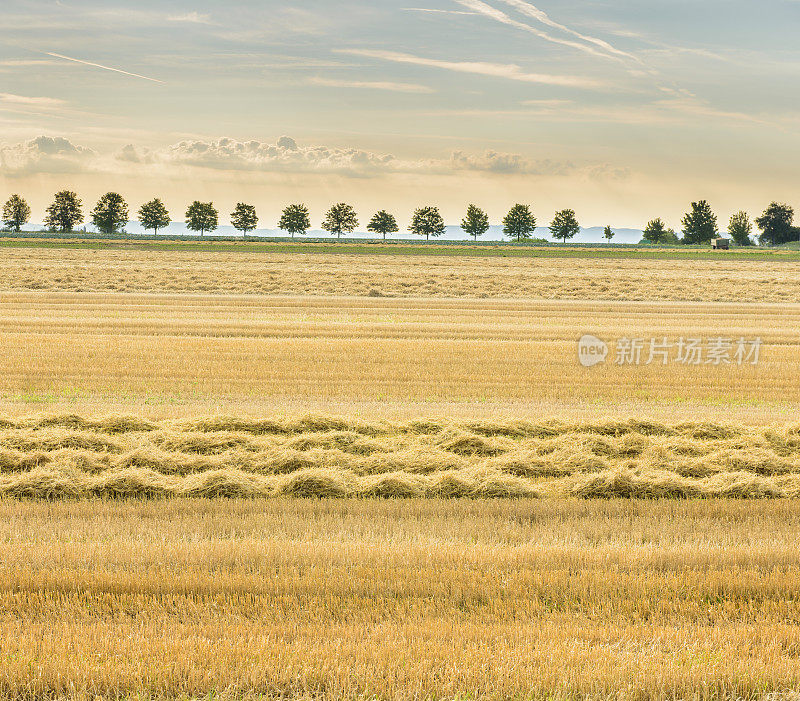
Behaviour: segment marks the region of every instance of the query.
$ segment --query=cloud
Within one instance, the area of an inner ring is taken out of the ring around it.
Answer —
[[[8,176],[55,173],[79,173],[90,169],[96,154],[93,150],[75,145],[65,138],[41,136],[32,140],[19,144],[8,146],[0,146],[0,174]]]
[[[466,15],[473,16],[479,13],[468,11],[462,11],[438,9],[422,8],[402,8],[403,11],[414,12],[437,14],[460,15]]]
[[[161,150],[148,150],[129,145],[118,152],[115,157],[120,162],[135,164],[188,167],[230,171],[256,171],[266,173],[338,174],[354,177],[374,176],[407,173],[446,176],[469,172],[499,175],[567,175],[573,173],[590,173],[599,177],[612,171],[610,167],[602,164],[580,167],[568,162],[559,162],[547,159],[532,159],[522,155],[491,150],[476,155],[456,150],[449,157],[404,160],[389,154],[379,154],[357,149],[346,149],[321,146],[300,146],[292,137],[283,136],[273,144],[259,141],[242,142],[227,138],[210,141],[184,141]]]
[[[60,108],[68,103],[60,99],[47,97],[33,97],[23,96],[7,93],[0,93],[0,104],[7,104],[26,107],[32,107],[46,109],[55,109]]]
[[[453,170],[485,172],[509,175],[513,174],[520,175],[565,175],[576,170],[572,164],[555,162],[548,159],[542,160],[532,160],[518,154],[504,153],[493,151],[487,151],[483,154],[477,155],[468,155],[456,150],[452,155],[450,161]]]
[[[177,22],[209,25],[213,24],[210,14],[200,14],[194,10],[193,12],[177,15],[167,17],[167,21],[173,22]]]
[[[340,53],[388,61],[443,69],[451,71],[503,78],[523,82],[570,87],[593,89],[606,86],[603,82],[583,77],[533,73],[527,73],[519,66],[515,64],[502,64],[486,62],[458,62],[424,58],[409,54],[390,51],[359,49],[341,49],[336,52]]]
[[[186,166],[219,170],[306,173],[335,173],[356,175],[392,169],[393,156],[370,153],[359,149],[332,148],[321,146],[300,146],[291,137],[282,137],[274,144],[252,140],[243,142],[227,138],[209,141],[196,140],[180,142],[162,150],[154,151],[127,146],[116,155],[119,160],[131,163],[156,163],[175,166]]]
[[[404,93],[431,94],[435,92],[432,88],[423,85],[415,84],[391,82],[350,81],[344,80],[328,79],[320,77],[315,77],[308,80],[309,84],[326,87],[340,88],[367,89],[396,92]]]

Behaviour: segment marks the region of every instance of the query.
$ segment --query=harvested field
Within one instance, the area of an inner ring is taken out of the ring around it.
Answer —
[[[441,501],[180,500],[164,502],[0,503],[0,697],[11,699],[229,699],[284,698],[332,701],[359,699],[596,699],[646,701],[653,699],[789,699],[800,684],[799,502]]]
[[[704,497],[771,498],[800,496],[800,425],[769,429],[691,422],[674,425],[645,421],[601,421],[593,423],[476,421],[465,423],[443,421],[365,422],[318,415],[282,420],[261,420],[230,417],[153,422],[134,417],[113,417],[97,420],[72,415],[3,420],[0,435],[0,496],[32,499],[197,497],[346,497],[531,498],[565,496],[588,498],[691,498]]]
[[[367,253],[301,254],[261,252],[223,252],[20,247],[3,249],[0,258],[0,291],[28,290],[86,292],[191,293],[278,295],[486,298],[728,302],[796,302],[800,297],[800,261],[779,256],[766,260],[743,260],[733,257],[717,260],[647,259],[572,257],[523,258],[511,257],[371,255]]]
[[[533,418],[608,415],[663,417],[674,422],[685,418],[784,423],[794,420],[800,397],[797,368],[800,357],[800,305],[783,305],[534,301],[336,298],[37,293],[16,293],[0,296],[0,412],[31,413],[31,405],[56,404],[63,410],[91,415],[120,412],[162,417],[215,413],[265,416],[288,411],[413,418],[435,416]],[[639,366],[616,366],[612,355],[606,365],[588,370],[577,362],[577,340],[588,331],[610,341],[626,337],[698,337],[763,338],[759,366],[648,364],[646,351]]]

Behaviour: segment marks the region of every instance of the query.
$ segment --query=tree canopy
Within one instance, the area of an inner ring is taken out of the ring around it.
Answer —
[[[138,219],[140,224],[146,231],[152,229],[156,235],[159,229],[165,228],[170,225],[171,221],[169,213],[161,199],[156,198],[140,206],[138,214]]]
[[[665,224],[660,218],[656,218],[647,223],[643,233],[643,239],[649,243],[658,244],[665,241],[668,232]]]
[[[490,228],[488,214],[474,204],[469,204],[465,218],[461,221],[461,227],[464,232],[476,240],[479,236],[483,236]]]
[[[557,239],[562,239],[564,243],[569,239],[574,238],[580,231],[580,226],[578,222],[574,211],[570,209],[566,209],[556,213],[555,217],[549,228],[553,237]]]
[[[279,228],[291,234],[292,238],[297,234],[304,235],[311,228],[310,215],[307,205],[301,204],[293,204],[285,208],[278,224]]]
[[[515,204],[503,219],[503,234],[511,238],[515,238],[518,241],[531,238],[536,229],[537,221],[531,210],[529,205],[519,204]]]
[[[413,235],[425,236],[428,241],[431,236],[436,237],[442,236],[446,230],[446,226],[438,208],[436,207],[424,207],[416,210],[413,216],[409,230]]]
[[[760,218],[756,219],[756,224],[762,231],[760,238],[762,244],[771,245],[778,245],[795,240],[795,234],[793,230],[794,209],[788,205],[772,202]]]
[[[194,231],[199,231],[201,236],[208,232],[215,231],[218,227],[218,212],[212,203],[203,203],[199,201],[195,201],[188,208],[186,214],[186,223],[189,230]]]
[[[64,233],[72,232],[76,226],[84,221],[84,216],[82,210],[82,202],[75,192],[65,190],[58,192],[55,196],[54,201],[46,210],[47,214],[44,220],[44,224],[48,229]]]
[[[112,234],[117,233],[123,229],[129,220],[129,210],[127,204],[120,194],[113,192],[109,192],[102,196],[91,213],[91,222],[101,233],[108,234]]]
[[[751,238],[753,226],[747,213],[742,210],[731,217],[728,228],[728,234],[736,245],[741,246],[750,246],[754,244]]]
[[[231,215],[231,223],[235,229],[242,232],[244,236],[256,229],[259,221],[255,206],[243,203],[238,203],[234,211]]]
[[[610,225],[605,227],[604,233],[603,235],[606,240],[610,242],[615,236],[615,234],[611,228],[611,226]]]
[[[374,215],[367,227],[368,232],[382,235],[385,240],[388,233],[397,233],[399,229],[396,218],[385,210],[381,210]]]
[[[683,232],[683,243],[688,244],[702,244],[709,243],[714,239],[718,237],[718,221],[709,204],[706,200],[691,203],[691,211],[686,214],[682,220]]]
[[[25,199],[14,193],[4,205],[2,213],[4,225],[18,234],[22,227],[30,221],[31,211],[30,207]]]
[[[344,203],[340,203],[332,206],[328,212],[322,224],[322,228],[330,233],[336,234],[339,239],[343,233],[352,233],[358,226],[358,220],[356,211],[351,205]]]

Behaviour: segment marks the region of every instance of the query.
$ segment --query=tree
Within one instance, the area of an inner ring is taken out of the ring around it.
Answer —
[[[231,215],[231,223],[237,230],[242,231],[245,238],[249,232],[256,229],[259,220],[254,206],[242,203],[238,203],[234,211]]]
[[[794,213],[793,208],[785,204],[774,202],[767,207],[762,216],[757,219],[755,223],[761,230],[760,240],[762,244],[771,245],[779,245],[794,240],[794,234],[792,228]]]
[[[524,239],[529,239],[535,231],[537,222],[528,205],[515,204],[503,219],[503,234],[511,238],[515,238],[518,242]]]
[[[683,232],[683,243],[688,244],[702,244],[709,243],[718,236],[717,218],[706,200],[691,203],[692,211],[686,214],[682,220]]]
[[[102,196],[91,213],[91,222],[102,234],[113,234],[119,232],[129,222],[129,214],[128,205],[119,193],[109,192]]]
[[[209,232],[216,230],[218,226],[218,212],[212,203],[203,203],[195,200],[186,212],[186,223],[189,230],[194,231],[200,231],[201,238],[207,230]]]
[[[606,226],[603,234],[605,239],[610,243],[613,238],[614,238],[615,234],[611,228],[610,226]]]
[[[462,230],[477,241],[478,236],[482,236],[490,229],[488,214],[478,207],[470,203],[467,210],[466,217],[462,220],[461,225]]]
[[[752,224],[747,213],[742,210],[731,217],[728,228],[728,234],[736,245],[741,246],[749,246],[753,245],[752,239],[750,238],[753,228]]]
[[[296,234],[304,235],[311,227],[310,216],[308,208],[303,204],[294,204],[289,206],[283,211],[278,227],[290,233],[293,239]]]
[[[438,208],[436,207],[426,207],[415,210],[409,230],[413,235],[426,236],[427,241],[431,236],[436,237],[442,236],[446,230],[446,226]]]
[[[46,210],[47,214],[43,223],[51,230],[66,233],[72,232],[77,224],[83,223],[84,219],[82,211],[82,202],[73,191],[59,191],[55,196],[54,201]]]
[[[21,230],[21,227],[30,221],[31,210],[26,200],[14,193],[5,204],[2,211],[4,225],[18,234]]]
[[[322,228],[330,233],[337,235],[337,238],[341,238],[342,233],[351,233],[357,228],[358,224],[357,214],[354,208],[346,203],[341,203],[333,205],[327,213],[325,219],[322,224]]]
[[[165,228],[170,225],[171,221],[169,213],[161,199],[157,198],[149,202],[143,204],[139,210],[138,215],[140,225],[146,230],[152,229],[156,236],[159,229]]]
[[[384,241],[388,233],[397,233],[399,229],[396,219],[393,215],[382,209],[374,215],[367,228],[369,232],[383,235]]]
[[[669,234],[663,221],[659,218],[649,221],[643,232],[643,239],[649,243],[656,244],[663,243]]]
[[[562,239],[565,244],[567,239],[571,239],[580,232],[580,226],[576,218],[575,211],[568,209],[556,213],[555,217],[549,228],[553,237],[557,239]]]

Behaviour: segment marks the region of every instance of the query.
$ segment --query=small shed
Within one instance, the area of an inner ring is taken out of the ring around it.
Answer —
[[[712,241],[712,248],[715,250],[730,250],[730,240],[723,238],[718,238],[713,240]]]

